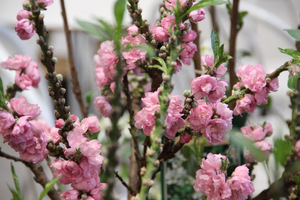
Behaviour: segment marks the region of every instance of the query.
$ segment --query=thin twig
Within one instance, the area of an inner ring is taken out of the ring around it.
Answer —
[[[215,6],[211,6],[210,5],[209,10],[211,17],[211,21],[213,30],[215,30],[219,35],[219,27],[216,17],[216,8]]]
[[[133,190],[122,178],[122,177],[119,176],[118,172],[114,170],[114,173],[115,175],[127,189],[131,194],[133,196],[137,195],[136,194]]]
[[[194,41],[195,45],[196,43],[197,49],[198,51],[194,54],[193,59],[195,71],[195,76],[197,77],[201,75],[201,54],[200,37],[201,31],[199,31],[198,26],[198,24],[191,21],[190,20],[192,29],[193,30],[196,32],[197,36],[195,40]]]
[[[83,117],[87,117],[88,113],[87,111],[87,107],[85,106],[82,98],[82,94],[79,83],[77,71],[74,62],[74,57],[72,45],[71,36],[71,32],[68,24],[66,12],[64,0],[60,0],[62,11],[63,20],[64,24],[64,30],[66,38],[67,44],[68,54],[68,58],[71,74],[71,80],[73,84],[73,88],[72,89],[79,104],[81,112],[82,112],[83,116]]]
[[[0,157],[6,158],[12,160],[16,162],[20,162],[22,163],[32,171],[35,176],[34,180],[38,183],[44,188],[49,181],[47,177],[44,172],[43,168],[39,164],[35,164],[16,157],[10,155],[1,151],[1,147],[0,149]],[[53,188],[48,192],[48,196],[49,196],[51,200],[60,200],[59,193]]]

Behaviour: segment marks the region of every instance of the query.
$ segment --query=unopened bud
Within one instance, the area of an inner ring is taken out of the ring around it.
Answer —
[[[155,153],[155,151],[149,148],[147,150],[146,156],[152,157]]]
[[[140,175],[143,176],[146,172],[146,168],[144,167],[143,166],[140,170]]]

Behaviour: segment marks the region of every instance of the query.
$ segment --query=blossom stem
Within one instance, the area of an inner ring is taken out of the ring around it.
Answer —
[[[15,97],[16,93],[16,92],[20,92],[23,90],[15,83],[12,85],[7,87],[6,92],[5,98],[6,100],[10,100],[10,99]]]
[[[78,74],[75,65],[74,61],[74,57],[72,45],[71,36],[71,32],[69,28],[66,11],[64,0],[60,0],[64,25],[64,30],[66,38],[67,44],[68,54],[68,58],[71,75],[71,80],[73,84],[73,86],[72,88],[78,103],[83,116],[83,117],[87,117],[88,115],[87,107],[85,106],[82,98],[82,94],[80,84],[78,78]]]

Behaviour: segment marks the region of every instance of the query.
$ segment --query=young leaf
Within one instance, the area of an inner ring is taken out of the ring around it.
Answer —
[[[239,12],[238,18],[238,22],[239,28],[242,28],[243,24],[243,21],[244,17],[249,13],[246,11],[241,11],[243,12]]]
[[[212,30],[211,35],[211,44],[215,60],[218,56],[219,54],[219,48],[220,44],[219,37],[216,31],[214,30]]]
[[[8,187],[11,192],[13,197],[12,200],[23,200],[23,198],[19,196],[19,195],[11,186],[7,184]]]
[[[166,63],[165,62],[162,58],[158,57],[155,57],[151,58],[159,62],[162,67],[162,68],[167,69]]]
[[[0,76],[0,96],[1,100],[3,96],[4,98],[4,91],[2,79]]]
[[[193,11],[203,7],[210,6],[218,5],[227,3],[227,1],[223,0],[203,0],[199,2],[194,5],[188,10],[186,14],[188,14]]]
[[[85,98],[87,105],[90,105],[92,100],[92,98],[95,92],[93,91],[89,91],[89,92],[85,94]]]
[[[79,26],[87,33],[95,37],[101,41],[110,40],[112,39],[112,32],[107,32],[107,30],[98,25],[88,22],[80,20],[76,19],[78,20],[76,20]]]
[[[13,164],[11,162],[11,172],[12,174],[15,187],[15,189],[14,189],[10,186],[8,184],[8,187],[11,192],[13,196],[13,200],[23,200],[23,196],[21,191],[18,179],[18,175],[17,177]]]
[[[300,41],[300,29],[285,29],[285,31],[287,31],[289,35],[295,39],[295,40]]]
[[[300,60],[300,52],[296,51],[298,50],[292,49],[286,49],[278,48],[280,52],[288,55],[292,57],[297,60]]]
[[[39,200],[42,200],[47,194],[54,186],[58,181],[61,177],[59,177],[61,176],[57,177],[52,180],[46,184],[45,188],[40,195]]]
[[[122,25],[123,18],[125,10],[126,0],[117,0],[116,4],[115,2],[114,11],[115,17],[117,24],[118,27],[121,27]]]
[[[287,159],[292,153],[293,145],[289,142],[285,140],[280,139],[276,139],[274,143],[274,154],[276,162],[280,163],[284,167],[287,160]]]
[[[300,73],[297,74],[293,76],[289,77],[288,82],[288,88],[294,91],[296,91],[297,87],[297,82],[299,77],[300,79]]]

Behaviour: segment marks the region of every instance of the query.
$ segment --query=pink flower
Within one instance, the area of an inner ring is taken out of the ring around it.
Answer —
[[[19,11],[17,15],[17,20],[19,21],[23,19],[29,18],[31,16],[31,12],[30,12],[26,10],[23,10],[23,9]]]
[[[265,139],[266,133],[263,129],[263,127],[259,126],[255,126],[253,123],[248,126],[245,126],[241,128],[241,131],[244,137],[251,140],[255,141],[262,140],[264,137]]]
[[[204,18],[205,20],[205,10],[202,8],[195,10],[190,13],[189,16],[192,20],[192,21],[197,22],[199,22],[203,20]]]
[[[276,91],[278,90],[279,86],[279,82],[277,77],[272,79],[271,80],[267,85],[267,86],[270,90],[271,91],[275,92]]]
[[[60,141],[60,137],[61,137],[58,132],[59,129],[54,127],[49,126],[46,122],[46,121],[40,119],[38,120],[34,120],[29,122],[32,124],[39,130],[43,132],[43,133],[46,137],[47,141],[52,140],[54,144]],[[63,121],[61,120],[56,120],[59,121]]]
[[[181,135],[180,140],[181,143],[185,144],[190,142],[192,138],[188,133],[183,133],[185,134]]]
[[[95,74],[96,72],[95,78],[96,84],[101,90],[103,86],[104,85],[108,83],[109,83],[109,79],[105,76],[104,72],[104,68],[100,67],[99,67],[95,69]]]
[[[145,51],[138,49],[131,49],[130,51],[124,52],[123,51],[122,55],[125,59],[127,64],[128,64],[127,66],[128,70],[133,69],[136,67],[135,64],[138,60],[144,61],[146,57],[146,51]]]
[[[160,105],[159,107],[159,105],[155,107],[145,107],[135,115],[134,119],[135,121],[135,127],[139,129],[143,129],[144,133],[148,136],[150,136],[152,130],[155,124],[155,117],[154,115],[156,110],[159,110]]]
[[[157,106],[159,104],[159,100],[158,96],[159,90],[158,90],[154,92],[149,92],[145,93],[145,96],[146,97],[142,98],[142,102],[144,103],[146,107]]]
[[[214,112],[215,110],[215,115],[219,116],[218,117],[226,122],[228,129],[229,131],[232,127],[232,123],[233,115],[232,117],[233,113],[232,110],[229,109],[227,104],[224,104],[220,102],[219,102],[212,104],[213,108]]]
[[[88,192],[95,188],[100,182],[100,180],[99,176],[97,176],[90,178],[86,178],[84,179],[80,182],[76,183],[72,183],[72,185],[71,186],[75,189],[79,190],[83,190],[87,192]]]
[[[33,26],[31,22],[29,21],[31,20],[25,19],[21,19],[21,20],[17,22],[15,26],[15,30],[20,38],[20,39],[25,40],[30,39],[35,33],[34,27]]]
[[[271,136],[273,134],[273,130],[272,126],[269,122],[265,122],[263,126],[264,131],[266,134],[266,136]]]
[[[189,65],[191,64],[191,61],[190,61],[193,57],[196,51],[197,51],[197,47],[193,42],[189,42],[189,43],[182,44],[181,48],[185,49],[181,52],[180,57],[180,58],[184,64]]]
[[[195,40],[197,36],[197,33],[195,31],[191,30],[187,30],[185,34],[185,35],[182,36],[181,39],[183,42],[191,42]]]
[[[228,132],[228,127],[226,121],[225,121],[221,119],[211,119],[208,124],[205,128],[205,130],[204,135],[207,140],[211,143],[215,145],[218,144],[223,141],[224,137],[224,134],[227,130]]]
[[[250,89],[253,92],[259,92],[263,89],[262,88],[266,86],[266,73],[264,69],[264,66],[260,65],[253,65],[255,66],[250,65],[246,65],[239,68],[238,69],[236,74],[238,76],[245,87]]]
[[[126,45],[137,46],[145,43],[146,41],[145,37],[140,34],[139,35],[133,36],[128,36],[122,39],[122,45]]]
[[[14,98],[10,100],[10,105],[12,110],[13,110],[17,113],[22,116],[26,116],[30,118],[28,119],[33,119],[37,117],[41,114],[41,111],[38,105],[36,104],[28,104],[26,98],[24,97],[17,97],[19,98]]]
[[[152,29],[152,32],[154,36],[157,41],[162,42],[166,40],[169,36],[169,32],[163,28],[161,27],[154,26]]]
[[[251,179],[249,175],[248,176],[249,171],[247,167],[244,165],[236,167],[233,173],[233,177],[231,178],[227,181],[231,189],[232,194],[230,198],[227,199],[230,200],[240,200],[247,199],[249,195],[252,195],[254,191],[254,188],[251,182]]]
[[[169,31],[170,28],[173,30],[175,26],[175,16],[173,15],[168,15],[162,19],[161,22],[161,26],[164,30]]]
[[[31,62],[31,58],[29,56],[23,55],[16,55],[12,58],[8,58],[6,61],[2,62],[1,61],[1,66],[6,69],[17,70],[21,69],[22,68],[27,68],[25,67],[29,66],[30,62]]]
[[[180,100],[180,96],[176,95],[177,96],[171,96],[171,100],[167,111],[167,116],[165,121],[167,125],[167,128],[165,136],[170,139],[174,139],[176,134],[179,129],[184,128],[185,124],[185,119],[184,121],[181,117],[183,114],[180,113],[183,109],[184,108],[182,100]]]
[[[295,144],[295,150],[297,157],[300,157],[300,140],[298,140]]]
[[[75,162],[71,160],[61,160],[57,159],[56,161],[51,164],[51,168],[53,168],[55,169],[54,174],[53,172],[54,177],[61,176],[61,178],[59,181],[59,182],[64,184],[77,183],[83,180],[83,171],[79,165]]]
[[[217,69],[213,69],[212,68],[214,65],[214,58],[211,56],[206,54],[202,54],[201,57],[201,61],[202,65],[207,67],[209,69],[207,69],[212,76],[212,74],[216,77],[220,77],[224,75],[227,70],[227,68],[222,64],[218,66],[217,65]],[[213,70],[213,74],[212,71],[212,69]]]
[[[17,85],[24,90],[25,90],[30,86],[34,86],[32,87],[38,88],[38,85],[40,81],[40,73],[39,75],[38,65],[34,62],[30,62],[30,64],[25,68],[25,72],[21,69],[17,70],[15,80]]]
[[[100,96],[95,99],[94,103],[99,112],[105,117],[110,117],[110,116],[112,112],[112,107],[105,97],[101,96]]]
[[[267,87],[263,87],[261,91],[257,92],[254,93],[254,97],[256,101],[256,104],[259,105],[264,105],[268,103],[268,95],[270,91],[269,90]]]
[[[220,101],[220,100],[225,94],[226,90],[226,86],[228,86],[228,84],[223,80],[218,80],[217,83],[217,85],[214,90],[210,91],[208,95],[208,100],[213,103]]]
[[[101,183],[99,184],[95,187],[95,188],[90,191],[90,193],[95,200],[103,200],[102,195],[101,197],[101,192],[105,189],[107,185],[105,183]]]
[[[44,6],[49,6],[53,4],[53,0],[37,0],[37,3],[40,4],[44,4]]]
[[[6,111],[0,111],[0,134],[1,134],[8,129],[12,127],[11,126],[15,123],[15,120],[12,114]]]
[[[203,100],[198,100],[198,105],[196,108],[192,108],[191,111],[191,112],[187,119],[190,124],[191,128],[197,131],[201,131],[205,129],[211,119],[211,118],[213,115],[213,110],[211,105],[205,104],[207,103]]]
[[[215,78],[208,75],[203,75],[193,79],[191,82],[191,91],[194,96],[194,99],[197,100],[201,99],[202,97],[207,96],[210,92],[215,90],[217,86],[217,81]]]
[[[135,34],[138,34],[139,31],[137,26],[135,25],[131,25],[127,30],[129,35],[131,36]]]
[[[61,119],[59,119],[55,121],[55,127],[58,128],[62,128],[64,125],[64,121]]]
[[[68,190],[64,192],[60,195],[60,198],[63,198],[67,200],[78,200],[79,198],[80,192],[77,190]]]
[[[98,118],[95,116],[90,116],[92,117],[85,118],[81,121],[81,125],[84,126],[86,126],[90,133],[96,133],[100,131],[100,128],[98,124],[99,122]]]
[[[244,111],[248,113],[250,112],[254,112],[255,108],[256,108],[256,104],[255,100],[253,96],[249,94],[245,94],[243,98],[239,100],[238,99],[235,107],[234,110],[234,115],[241,115],[243,110],[246,110]]]
[[[257,148],[261,150],[263,154],[263,160],[258,160],[260,161],[267,160],[269,157],[270,153],[272,150],[272,146],[269,142],[265,140],[260,140],[262,141],[255,142],[254,144]],[[244,152],[244,156],[247,162],[254,162],[256,159],[251,153],[249,150],[247,150]]]
[[[98,51],[97,50],[98,55],[94,56],[96,67],[100,67],[103,68],[103,72],[105,76],[109,81],[113,81],[116,73],[116,64],[118,59],[116,54],[114,51],[114,45],[113,41],[104,41],[106,42],[102,42]]]
[[[166,9],[170,10],[171,11],[172,11],[174,6],[175,8],[177,4],[177,0],[167,0],[169,1],[165,1],[165,5]],[[180,0],[180,8],[181,8],[186,4],[186,0]]]

